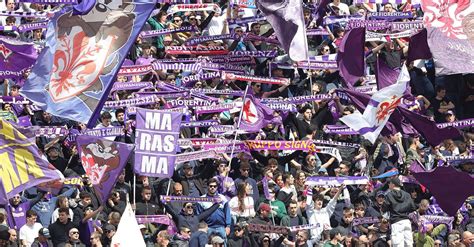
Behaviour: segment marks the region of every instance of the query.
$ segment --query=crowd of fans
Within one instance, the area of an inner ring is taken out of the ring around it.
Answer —
[[[257,133],[238,135],[239,140],[325,140],[359,144],[361,147],[339,146],[342,162],[329,154],[298,151],[253,151],[249,153],[221,154],[222,158],[198,160],[175,165],[173,177],[167,180],[137,175],[135,184],[132,160],[120,176],[105,205],[100,205],[91,183],[82,167],[75,145],[67,142],[64,137],[51,138],[37,137],[37,144],[52,165],[68,177],[82,177],[82,185],[65,186],[58,195],[33,187],[13,197],[0,211],[0,246],[109,246],[129,199],[137,215],[170,215],[170,225],[153,223],[139,224],[147,246],[396,246],[435,246],[464,247],[474,246],[474,198],[468,198],[454,217],[452,224],[428,224],[422,229],[409,215],[445,215],[428,189],[415,183],[402,183],[397,176],[370,180],[368,184],[333,187],[315,187],[305,184],[306,178],[313,176],[376,176],[396,168],[402,175],[409,176],[409,167],[416,159],[428,171],[444,163],[447,156],[470,157],[473,143],[472,126],[462,129],[463,139],[447,140],[435,147],[429,146],[421,136],[404,136],[399,133],[380,137],[374,145],[357,135],[325,134],[324,125],[341,123],[331,115],[327,99],[298,105],[298,112],[274,111],[283,117],[283,126],[270,124]],[[273,31],[267,21],[257,21],[242,25],[228,24],[227,20],[257,15],[258,10],[233,6],[221,2],[222,12],[182,12],[166,14],[167,5],[158,5],[143,30],[173,29],[188,26],[196,27],[196,32],[174,33],[146,39],[137,38],[128,55],[128,65],[146,65],[160,59],[180,59],[191,56],[167,54],[165,48],[169,46],[182,46],[190,37],[233,33],[241,35],[247,33],[269,37]],[[417,103],[411,108],[441,123],[474,117],[474,74],[437,77],[432,60],[419,60],[409,65],[411,91]],[[273,58],[252,58],[253,63],[241,65],[252,75],[291,78],[291,83],[285,86],[251,83],[251,90],[257,98],[284,98],[303,95],[330,94],[343,116],[357,111],[354,106],[339,99],[333,91],[343,85],[337,70],[309,70],[268,67]],[[349,0],[333,0],[328,15],[365,15],[369,12],[412,11],[411,20],[422,18],[421,7],[410,4],[354,4]],[[401,38],[386,43],[366,42],[366,50],[374,52],[367,57],[368,73],[372,74],[376,56],[381,56],[390,68],[400,67],[405,59],[410,38]],[[3,104],[3,110],[13,112],[16,117],[29,116],[34,126],[63,126],[83,132],[85,125],[21,105]],[[345,22],[325,26],[328,36],[307,36],[311,56],[335,54],[344,34]],[[125,109],[103,109],[97,128],[123,126],[128,135],[116,137],[116,141],[134,143],[134,116],[126,116]],[[204,41],[201,46],[224,46],[235,51],[278,50],[279,56],[272,61],[286,62],[288,58],[277,45],[263,41]],[[193,75],[190,71],[166,70],[139,76],[118,76],[116,83],[135,81],[164,82],[184,88],[183,76]],[[190,106],[186,118],[192,121],[216,119],[221,125],[234,125],[240,111],[196,115]],[[226,81],[216,78],[197,82],[190,88],[245,90],[246,81]],[[39,29],[28,32],[1,31],[2,35],[35,43],[39,51],[44,45],[45,30]],[[13,0],[3,0],[0,10],[49,11],[51,6],[34,3],[18,3]],[[180,138],[216,138],[233,139],[234,135],[218,136],[209,132],[208,127],[190,128],[181,128]],[[254,224],[291,227],[312,224],[314,228],[292,231],[282,234],[253,230],[249,226]],[[22,79],[3,79],[3,95],[18,96],[27,74]],[[192,203],[160,199],[160,195],[203,197],[218,197],[218,202]],[[315,28],[314,15],[315,3],[304,2],[304,16],[306,28]],[[0,17],[0,23],[5,26],[36,22],[35,18]],[[137,90],[117,91],[110,100],[133,98]],[[471,158],[457,167],[472,176],[474,169]],[[378,219],[375,223],[354,225],[354,220],[372,216]],[[159,103],[144,107],[159,109],[171,107],[163,98]],[[221,95],[220,100],[227,103],[236,100],[239,96]],[[370,84],[368,78],[361,78],[356,86]],[[182,152],[198,151],[198,146],[183,148]],[[144,89],[151,92],[159,89]],[[268,180],[268,187],[262,184]]]

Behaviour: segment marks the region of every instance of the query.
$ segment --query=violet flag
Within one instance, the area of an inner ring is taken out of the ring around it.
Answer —
[[[92,184],[99,201],[103,204],[107,201],[108,197],[118,178],[124,169],[133,149],[133,145],[108,140],[103,138],[92,136],[79,135],[76,139],[79,153],[83,167]]]
[[[424,137],[428,144],[435,146],[439,145],[441,143],[446,139],[456,139],[462,137],[460,132],[456,128],[452,127],[441,128],[437,127],[436,123],[424,116],[414,112],[402,107],[398,107],[401,113],[407,121]]]
[[[277,1],[261,0],[257,0],[257,7],[263,12],[266,17],[268,22],[271,24],[280,43],[289,56],[294,61],[304,61],[308,59],[308,45],[304,21],[303,10],[303,5],[301,0],[281,0]]]
[[[474,178],[468,175],[467,173],[458,171],[451,166],[438,167],[434,170],[429,172],[422,172],[414,173],[413,175],[419,183],[426,187],[436,199],[442,210],[451,216],[455,216],[456,212],[461,208],[465,200],[470,196],[474,195]]]
[[[277,124],[281,124],[281,117],[275,117],[273,114],[274,111],[263,104],[256,98],[250,94],[246,95],[242,110],[242,117],[239,128],[247,131],[254,132],[258,132],[268,124],[271,123]]]
[[[6,205],[9,199],[15,195],[27,189],[49,181],[61,179],[62,175],[55,167],[50,164],[45,157],[41,155],[36,144],[36,137],[33,129],[22,129],[13,125],[6,121],[0,120],[0,205]]]
[[[35,63],[38,56],[35,48],[33,43],[28,43],[17,40],[11,39],[0,35],[0,79],[11,78],[21,78],[24,72],[31,67]]]
[[[383,59],[379,56],[377,56],[377,58],[375,68],[375,76],[378,90],[382,89],[395,83],[401,71],[397,68],[390,68]]]
[[[365,28],[354,28],[345,33],[345,34],[338,49],[337,57],[337,61],[339,69],[339,73],[346,83],[350,89],[361,77],[365,75],[365,62],[364,60],[365,56],[364,52],[365,34]]]
[[[412,36],[411,36],[408,50],[407,59],[406,63],[409,64],[413,61],[420,59],[428,59],[432,58],[432,56],[427,40],[427,31],[425,27],[423,30],[416,34]]]
[[[328,4],[331,3],[331,0],[321,0],[315,12],[315,19],[316,27],[320,27],[321,26],[323,22],[323,18],[325,17],[327,9]]]
[[[88,123],[89,127],[96,125],[96,121],[113,85],[114,79],[129,50],[155,6],[156,0],[134,0],[126,1],[119,0],[115,1],[96,1],[94,7],[86,15],[74,15],[74,10],[72,6],[67,6],[62,11],[56,12],[49,22],[46,34],[46,44],[23,87],[19,92],[42,109],[54,115],[84,123]],[[85,0],[82,10],[87,10],[88,0]]]
[[[442,0],[438,1],[428,0],[421,0],[424,17],[423,21],[427,32],[427,41],[435,63],[436,75],[445,75],[465,73],[472,73],[474,70],[474,54],[472,51],[474,43],[474,33],[472,27],[474,23],[474,10],[472,1]]]
[[[410,79],[406,66],[402,66],[402,71],[399,76],[396,83],[374,93],[371,98],[363,113],[357,112],[340,118],[341,121],[351,128],[357,131],[368,140],[372,143],[374,143],[391,116],[401,102],[402,97],[407,87],[407,85]]]

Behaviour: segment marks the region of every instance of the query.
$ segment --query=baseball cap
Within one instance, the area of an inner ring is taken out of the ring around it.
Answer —
[[[222,244],[224,243],[224,239],[223,239],[219,236],[214,236],[211,240],[211,244]]]
[[[41,228],[39,231],[39,235],[41,235],[47,238],[51,238],[50,233],[48,228]]]
[[[107,226],[106,224],[105,230],[108,231],[115,231],[116,229],[114,225],[108,224]]]
[[[376,197],[380,197],[378,196],[384,197],[385,195],[386,194],[382,191],[378,191],[376,194]]]
[[[271,210],[271,208],[269,204],[263,203],[259,205],[259,211],[263,210],[268,211],[270,212]]]
[[[448,110],[445,114],[446,115],[455,115],[453,111],[452,110]]]

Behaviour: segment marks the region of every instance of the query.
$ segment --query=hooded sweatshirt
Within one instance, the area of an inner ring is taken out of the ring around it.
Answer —
[[[410,195],[406,192],[402,190],[392,190],[385,196],[385,204],[386,208],[390,213],[390,223],[392,224],[402,220],[409,219],[407,215],[417,209]]]

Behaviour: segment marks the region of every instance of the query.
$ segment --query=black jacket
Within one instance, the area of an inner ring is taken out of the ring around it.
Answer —
[[[218,209],[220,205],[219,203],[215,203],[212,207],[208,208],[198,215],[192,214],[194,215],[186,215],[182,213],[177,212],[171,207],[167,204],[164,204],[165,207],[168,213],[169,212],[172,216],[172,218],[177,225],[177,228],[185,227],[189,228],[192,232],[196,232],[198,229],[198,223],[209,217],[214,211]]]
[[[406,192],[402,190],[391,190],[385,197],[384,207],[390,212],[390,223],[392,224],[402,220],[408,219],[408,214],[417,209],[410,195]]]
[[[71,229],[76,227],[78,226],[74,225],[68,218],[68,222],[65,224],[61,223],[58,218],[55,223],[51,224],[48,228],[50,233],[53,244],[55,247],[59,245],[60,243],[64,243],[68,241],[68,234],[70,230]]]

